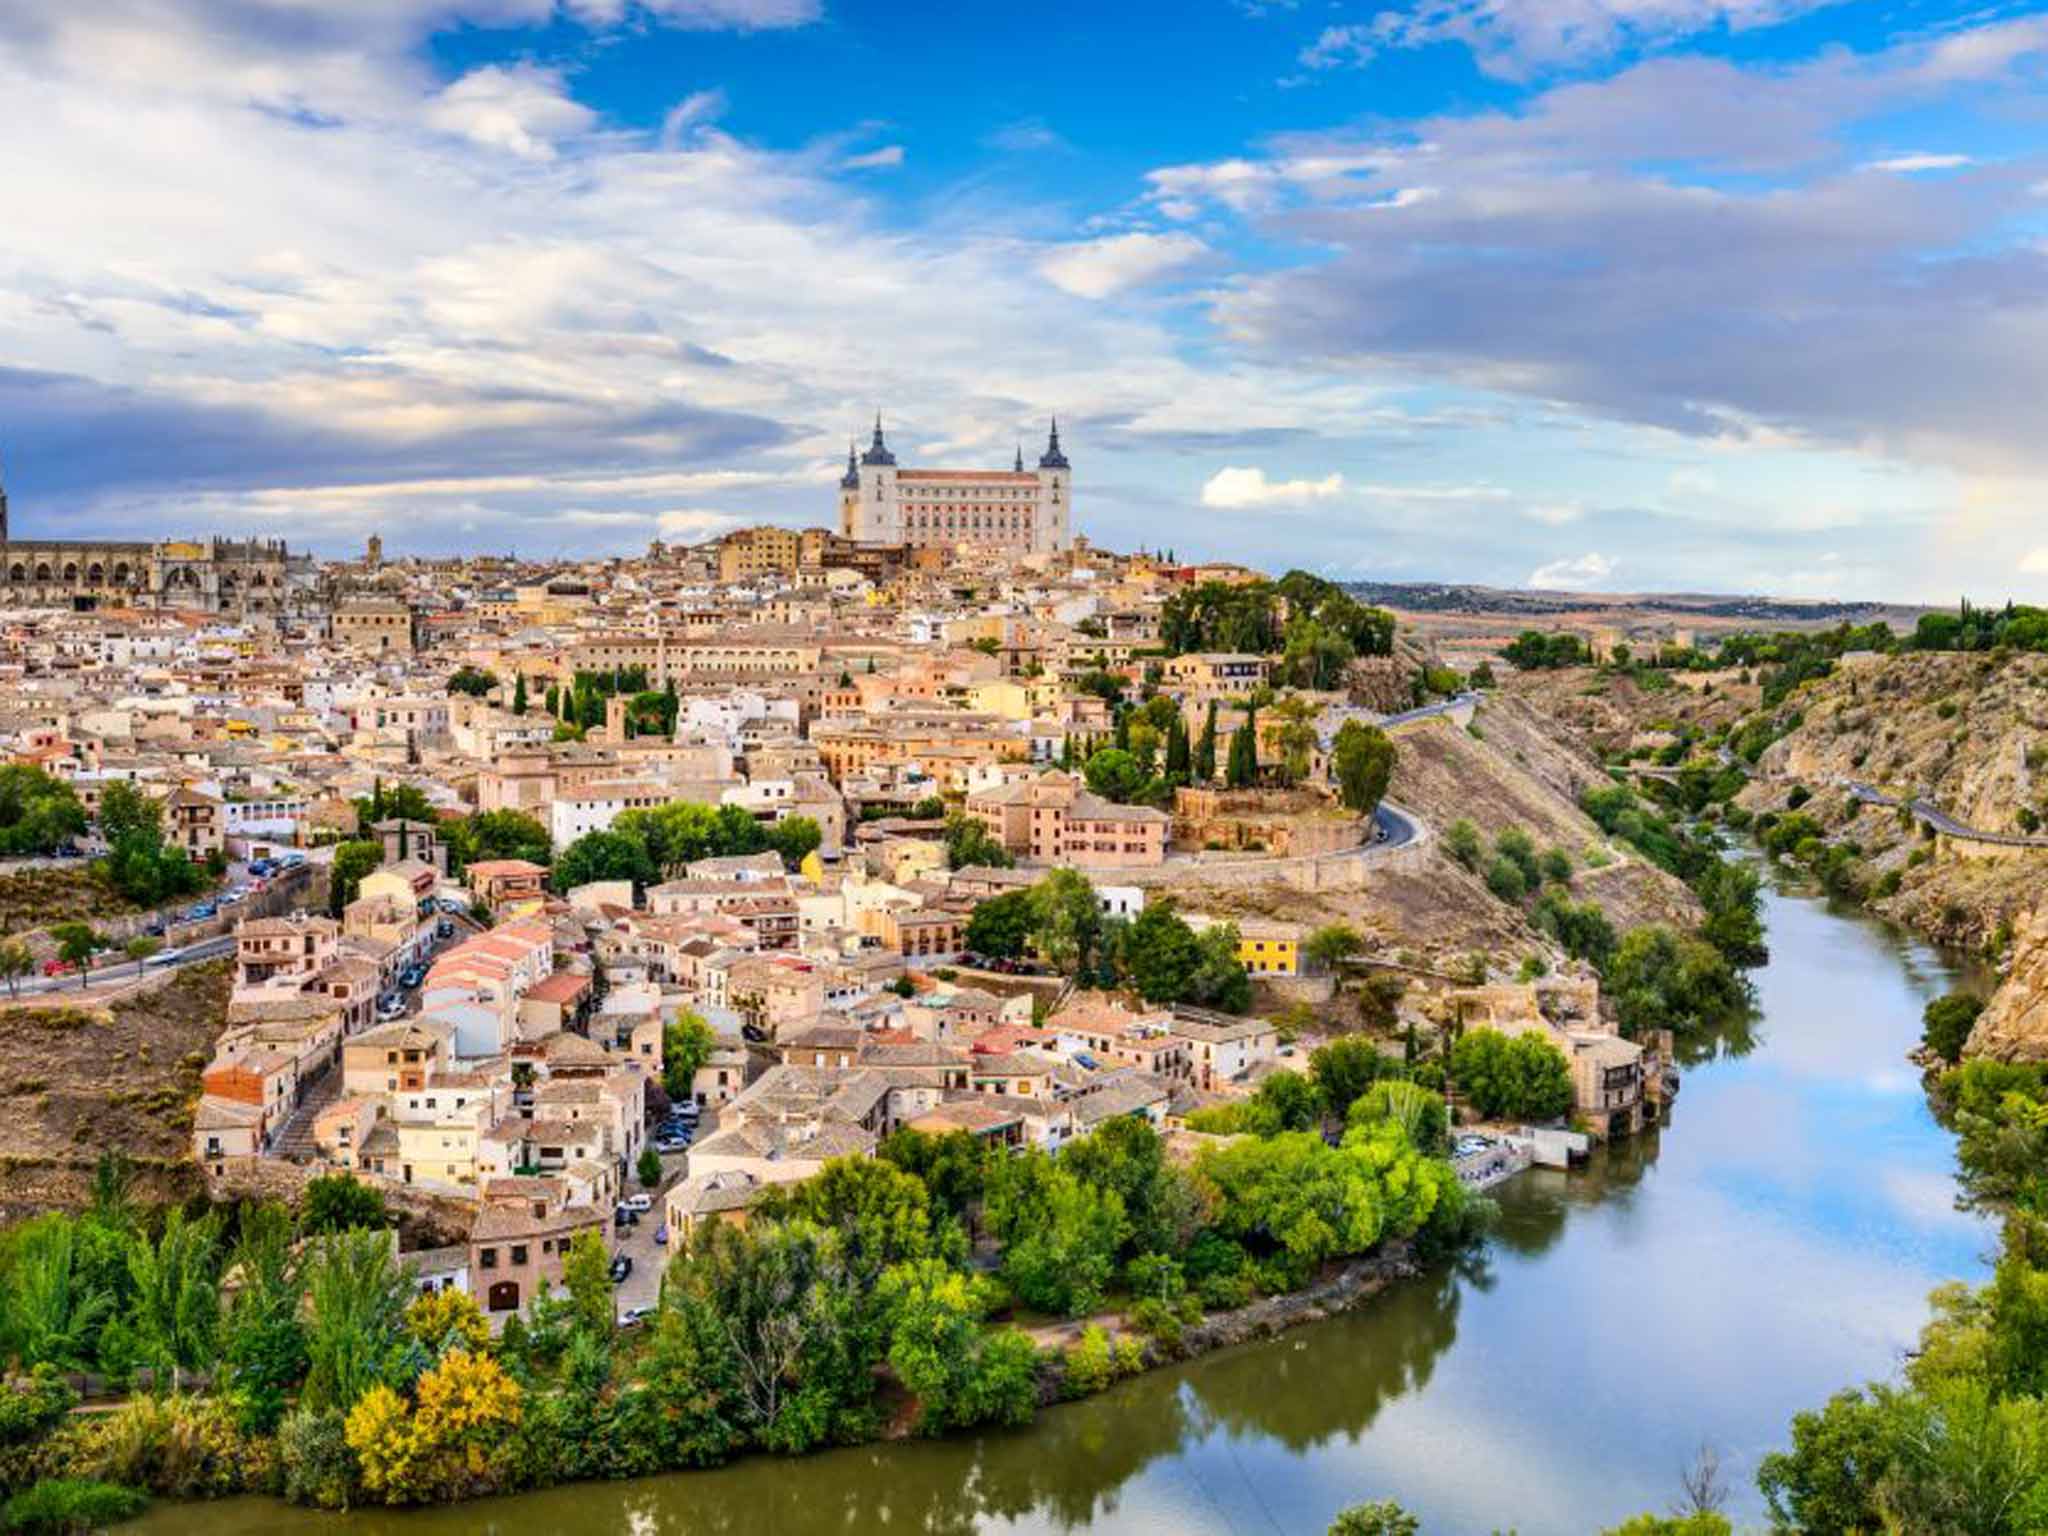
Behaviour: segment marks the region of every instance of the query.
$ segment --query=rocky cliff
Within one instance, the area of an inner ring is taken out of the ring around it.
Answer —
[[[1966,1047],[1966,1055],[2006,1061],[2048,1061],[2048,906],[2029,914],[2016,928],[2009,971],[1976,1023]]]

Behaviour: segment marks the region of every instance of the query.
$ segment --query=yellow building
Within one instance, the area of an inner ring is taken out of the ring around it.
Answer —
[[[798,568],[802,539],[798,531],[768,524],[737,530],[724,536],[719,545],[719,580],[731,582],[753,576],[767,574],[794,575]]]

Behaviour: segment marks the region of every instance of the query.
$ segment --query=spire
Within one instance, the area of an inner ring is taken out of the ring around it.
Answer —
[[[1056,416],[1051,419],[1048,446],[1045,452],[1040,458],[1038,468],[1043,469],[1066,469],[1070,467],[1061,449]]]
[[[1016,452],[1014,466],[1014,472],[1022,473],[1024,469],[1021,448],[1021,442],[1016,446]]]
[[[840,484],[843,489],[857,489],[859,484],[855,441],[850,438],[846,468]]]
[[[871,446],[861,458],[861,465],[892,466],[896,463],[893,453],[887,448],[884,438],[881,413],[877,411]]]

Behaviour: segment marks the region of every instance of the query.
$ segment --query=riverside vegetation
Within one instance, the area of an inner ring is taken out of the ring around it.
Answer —
[[[618,1331],[603,1242],[587,1233],[569,1253],[564,1284],[493,1338],[474,1302],[458,1292],[422,1296],[395,1251],[377,1195],[342,1175],[315,1182],[298,1217],[275,1205],[145,1212],[110,1162],[82,1216],[47,1215],[11,1230],[0,1244],[0,1348],[15,1371],[0,1399],[0,1473],[8,1529],[63,1530],[105,1523],[147,1496],[208,1497],[253,1490],[320,1507],[434,1502],[564,1482],[710,1465],[752,1450],[792,1453],[879,1437],[1029,1421],[1045,1398],[1086,1394],[1176,1350],[1182,1328],[1205,1313],[1303,1287],[1330,1265],[1397,1243],[1440,1252],[1468,1242],[1486,1216],[1443,1159],[1443,1101],[1414,1083],[1380,1083],[1347,1098],[1334,1057],[1321,1077],[1297,1078],[1300,1115],[1175,1162],[1147,1123],[1118,1119],[1058,1154],[996,1155],[967,1137],[897,1133],[875,1158],[837,1160],[807,1183],[773,1191],[744,1226],[712,1221],[695,1232],[669,1268],[655,1315],[643,1330]],[[77,1416],[64,1372],[94,1371],[129,1388],[112,1410]],[[1021,1324],[1054,1316],[1091,1320],[1067,1351],[1043,1351]]]

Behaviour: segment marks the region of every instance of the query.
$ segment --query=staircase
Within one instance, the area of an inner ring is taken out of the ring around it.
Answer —
[[[338,1067],[331,1068],[308,1088],[291,1114],[274,1136],[269,1151],[269,1155],[297,1163],[311,1162],[316,1154],[314,1134],[318,1114],[340,1097],[342,1074]]]

